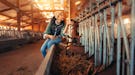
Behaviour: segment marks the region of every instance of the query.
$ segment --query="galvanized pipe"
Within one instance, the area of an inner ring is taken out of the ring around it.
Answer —
[[[103,44],[102,46],[103,40],[103,25],[102,20],[103,22],[103,16],[101,12],[100,13],[100,40],[99,53],[99,65],[101,65],[102,61],[102,55],[103,57],[102,53],[103,49],[102,50]]]
[[[121,33],[120,20],[118,20],[118,26],[117,30],[118,28],[117,33],[117,62],[116,67],[117,65],[116,70],[117,70],[116,73],[118,75],[120,75],[120,69],[121,55]],[[118,17],[121,17],[121,2],[119,2],[118,5]]]
[[[134,58],[135,54],[134,56],[135,50],[134,52],[135,48],[135,0],[132,0],[131,4],[132,2],[131,6],[132,4],[131,9],[131,45],[130,58],[130,75],[134,75],[134,70],[135,72],[134,68],[134,65],[135,61],[134,63]]]
[[[95,63],[94,61],[96,67],[98,63],[97,64],[98,60],[97,62],[98,56],[98,37],[97,30],[98,32],[97,21],[97,15],[93,16],[95,17],[95,22],[94,20],[95,26],[94,27],[95,31],[94,29],[95,37],[95,43],[94,41],[95,45],[95,46],[94,50],[95,48],[94,52],[95,51],[94,55],[95,59]]]
[[[103,13],[104,15],[104,25],[103,38],[103,56],[104,54],[103,59],[103,66],[106,66],[107,54],[107,47],[106,44],[107,46],[107,42],[106,38],[107,40],[106,27],[106,23],[105,25],[106,17],[105,19],[106,15],[106,11],[105,9]]]
[[[115,11],[114,6],[111,6],[111,52],[110,57],[111,55],[110,60],[111,63],[113,61],[114,51],[114,30],[115,18]]]

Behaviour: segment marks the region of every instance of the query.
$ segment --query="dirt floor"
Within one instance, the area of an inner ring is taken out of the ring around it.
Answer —
[[[43,42],[44,41],[39,41],[34,43],[21,46],[19,46],[13,50],[3,53],[0,54],[0,75],[34,75],[34,74],[37,70],[43,59],[42,54],[41,56],[40,50],[39,50]]]

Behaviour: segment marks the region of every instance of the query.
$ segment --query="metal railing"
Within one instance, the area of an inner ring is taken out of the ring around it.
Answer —
[[[135,38],[135,0],[130,0],[129,2],[131,1],[130,5],[128,7],[132,10],[130,11],[132,12],[127,15],[132,17],[130,19],[131,21],[132,22],[127,25],[130,26],[129,34],[127,34],[126,26],[124,23],[125,20],[123,18],[124,14],[122,14],[122,10],[123,2],[122,0],[105,0],[103,3],[106,2],[103,6],[99,6],[102,4],[102,2],[97,4],[97,9],[92,11],[87,14],[83,14],[84,17],[82,19],[82,17],[80,18],[79,29],[79,34],[81,37],[80,41],[84,47],[85,51],[85,53],[88,53],[90,57],[93,56],[94,56],[94,61],[95,67],[100,66],[104,66],[102,67],[106,68],[111,64],[112,64],[114,60],[116,60],[116,73],[118,75],[134,75],[134,66],[135,68],[134,56]],[[110,17],[107,16],[108,13],[110,13]],[[115,30],[114,26],[118,26],[116,28]],[[116,49],[114,43],[116,43]],[[115,54],[116,58],[116,59],[114,57]],[[117,10],[117,14],[116,12]],[[129,35],[130,33],[130,37]]]

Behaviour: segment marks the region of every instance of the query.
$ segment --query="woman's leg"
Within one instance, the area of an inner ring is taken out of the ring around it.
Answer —
[[[44,58],[46,55],[46,53],[47,45],[50,40],[51,39],[47,39],[43,44],[41,47],[41,49],[40,49],[43,56]]]
[[[54,44],[59,44],[61,42],[61,38],[57,38],[53,40],[50,40],[47,45],[47,49],[48,49]]]

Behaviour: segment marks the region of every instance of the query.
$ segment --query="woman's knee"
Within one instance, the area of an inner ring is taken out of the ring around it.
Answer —
[[[47,48],[47,44],[49,41],[50,40],[46,40],[41,47],[40,50],[43,51]]]
[[[43,44],[40,49],[42,51],[44,51],[46,47],[46,44]]]
[[[54,40],[50,40],[47,44],[47,48],[50,48],[53,44],[57,44],[61,42],[61,38],[58,38]]]
[[[48,42],[47,47],[48,48],[49,48],[54,44],[56,43],[52,40]]]
[[[55,41],[56,44],[61,42],[63,40],[61,38],[57,38]]]
[[[42,48],[41,46],[40,51],[43,52],[44,50],[43,46]]]

